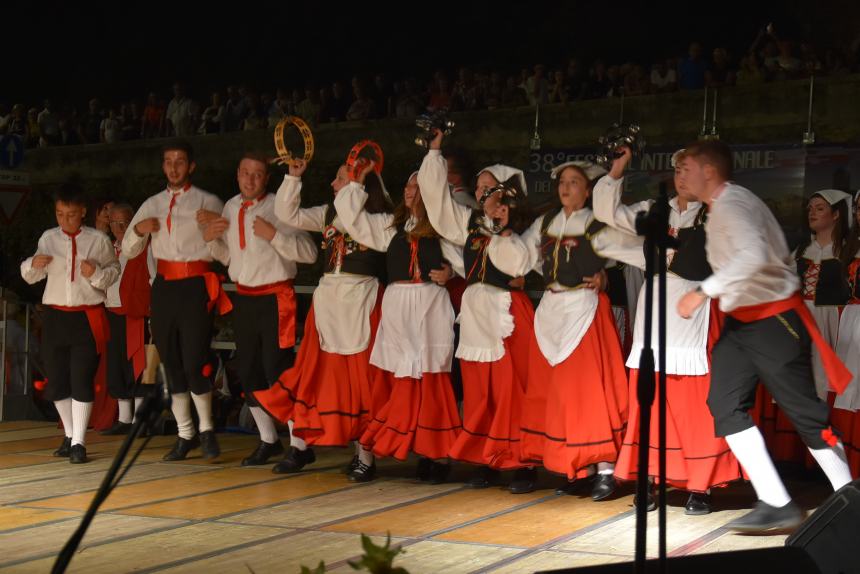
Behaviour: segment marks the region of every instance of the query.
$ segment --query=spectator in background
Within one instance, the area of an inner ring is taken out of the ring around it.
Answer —
[[[27,135],[27,117],[26,117],[24,105],[19,103],[14,105],[8,120],[6,130],[7,134],[19,136],[22,140],[22,142],[26,141]]]
[[[228,132],[239,131],[243,126],[244,121],[249,112],[247,102],[245,98],[244,90],[233,85],[227,86],[227,100],[225,103],[225,110],[222,122],[222,132]]]
[[[0,102],[0,135],[7,133],[8,124],[11,118],[11,113],[7,105],[7,104]]]
[[[38,120],[38,109],[34,107],[28,110],[27,115],[27,128],[26,147],[37,147],[39,144],[41,136]]]
[[[804,75],[809,76],[821,75],[823,70],[823,66],[819,58],[813,45],[809,42],[803,42],[800,46],[800,52],[801,68]]]
[[[528,79],[526,85],[526,92],[530,105],[543,104],[548,103],[549,83],[545,76],[545,66],[541,64],[534,65],[534,72]]]
[[[247,131],[252,131],[261,129],[265,129],[268,125],[269,117],[265,114],[258,97],[255,93],[248,91],[246,97],[247,107],[248,111],[243,122],[242,130]]]
[[[502,107],[518,107],[528,105],[528,100],[525,91],[518,83],[518,78],[513,75],[507,77],[506,86],[502,96]]]
[[[346,93],[343,83],[339,81],[335,81],[332,85],[332,109],[334,113],[333,119],[337,122],[346,120],[346,115],[352,102],[350,97]]]
[[[567,83],[564,71],[559,69],[552,72],[552,81],[549,86],[548,103],[566,103],[569,99],[567,88]]]
[[[624,86],[624,78],[621,72],[621,67],[617,65],[612,65],[607,69],[606,76],[609,88],[605,96],[608,97],[621,97]]]
[[[353,83],[354,100],[347,112],[346,119],[351,121],[360,120],[366,120],[374,117],[374,102],[367,93],[365,88],[361,82],[356,79]]]
[[[490,76],[488,86],[486,90],[485,101],[486,108],[490,110],[497,109],[503,106],[503,100],[505,88],[503,77],[501,73],[497,72],[492,72]]]
[[[727,51],[723,48],[714,48],[712,55],[712,61],[706,72],[706,85],[711,88],[717,88],[734,85],[735,83],[735,72],[730,67]]]
[[[794,56],[793,44],[789,41],[781,40],[776,43],[778,54],[776,60],[775,79],[780,80],[787,80],[799,78],[802,74],[802,64],[800,60]]]
[[[461,67],[458,72],[458,81],[453,85],[451,103],[452,109],[457,111],[464,110],[469,111],[479,109],[482,103],[480,93],[473,72],[465,67]]]
[[[646,73],[645,67],[640,64],[632,65],[630,70],[624,77],[624,92],[626,96],[632,96],[645,95],[649,93],[650,83]]]
[[[199,129],[199,133],[204,134],[217,134],[225,130],[223,124],[226,111],[226,107],[222,102],[221,94],[218,92],[213,92],[211,96],[211,101],[209,106],[203,111],[201,124]]]
[[[384,74],[376,74],[374,78],[374,90],[373,94],[374,106],[374,117],[381,118],[393,117],[394,96],[394,92],[392,84]]]
[[[146,139],[160,137],[164,131],[164,120],[165,112],[164,107],[154,92],[150,92],[147,99],[147,103],[144,109],[141,133],[141,137]]]
[[[88,110],[82,119],[82,131],[84,138],[84,143],[93,144],[101,142],[101,126],[104,118],[104,114],[101,108],[98,98],[91,98],[88,103]]]
[[[841,50],[829,49],[825,53],[825,58],[826,74],[833,76],[842,76],[850,73],[850,69],[847,63],[847,59]]]
[[[654,65],[651,72],[650,79],[651,91],[654,93],[664,93],[676,91],[678,87],[677,80],[677,74],[670,60],[664,59]]]
[[[122,124],[116,108],[109,108],[108,115],[101,122],[99,128],[99,141],[103,143],[112,144],[122,141]]]
[[[320,108],[319,119],[320,123],[325,123],[337,121],[333,104],[331,90],[328,86],[324,86],[319,91]]]
[[[138,103],[134,101],[121,105],[120,118],[122,125],[122,140],[127,141],[137,139],[140,137],[142,129],[142,119]]]
[[[321,110],[321,106],[318,95],[319,91],[313,85],[308,84],[304,91],[304,99],[298,105],[296,109],[296,114],[312,126],[315,126],[319,123]]]
[[[274,104],[274,99],[270,92],[263,92],[259,100],[259,109],[261,116],[266,119],[266,125],[269,125],[270,112]]]
[[[167,135],[171,135],[183,138],[193,135],[196,131],[196,127],[199,125],[197,120],[198,112],[196,104],[187,96],[183,85],[178,82],[173,85],[174,98],[168,104],[165,116],[167,121]]]
[[[447,76],[444,71],[439,70],[434,74],[434,78],[431,85],[429,102],[427,107],[432,111],[443,109],[450,109],[452,104],[451,89]]]
[[[679,82],[679,86],[681,90],[693,90],[705,88],[705,79],[706,65],[702,57],[702,45],[698,42],[692,42],[689,47],[688,56],[680,61],[678,74]]]
[[[60,145],[61,141],[60,134],[59,115],[55,112],[52,101],[47,98],[44,102],[44,107],[38,115],[37,119],[39,127],[40,139],[40,147]]]
[[[758,59],[754,53],[750,53],[741,59],[740,64],[740,68],[736,75],[736,85],[749,85],[761,83],[764,80],[762,72],[758,64]]]
[[[607,97],[611,88],[610,81],[607,68],[603,60],[599,59],[594,62],[591,71],[587,91],[587,97],[590,99],[601,99]]]
[[[276,91],[276,98],[271,104],[266,113],[267,117],[268,127],[275,127],[286,115],[293,115],[292,104],[287,95],[287,91],[283,88],[278,88]]]
[[[579,60],[576,58],[570,58],[567,67],[565,74],[566,92],[568,101],[579,101],[585,99],[587,94],[588,80],[583,70]]]
[[[425,109],[424,100],[418,92],[415,80],[412,78],[407,78],[403,83],[402,93],[398,95],[395,105],[395,116],[399,118],[414,118],[421,114]]]

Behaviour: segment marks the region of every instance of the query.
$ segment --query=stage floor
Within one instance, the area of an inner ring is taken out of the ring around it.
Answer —
[[[558,477],[541,475],[541,491],[515,496],[500,488],[473,490],[464,488],[461,481],[471,472],[467,465],[457,465],[449,483],[436,486],[413,481],[414,463],[381,462],[377,481],[359,485],[349,483],[339,470],[353,454],[347,449],[317,448],[317,462],[298,475],[272,475],[270,467],[242,468],[238,464],[256,445],[256,436],[223,433],[219,438],[223,453],[218,462],[205,462],[196,451],[181,464],[160,461],[174,438],[155,436],[128,475],[103,506],[71,564],[70,571],[91,574],[125,572],[298,572],[301,565],[314,567],[323,559],[331,572],[353,572],[347,562],[361,555],[360,532],[382,541],[387,533],[406,550],[394,562],[411,573],[522,572],[632,560],[635,522],[631,487],[625,487],[616,499],[595,503],[586,496],[555,496]],[[89,503],[121,441],[117,438],[88,435],[89,464],[73,465],[50,456],[61,440],[57,425],[41,422],[0,422],[0,572],[47,572]],[[739,484],[717,491],[713,500],[718,511],[702,517],[684,516],[685,494],[669,492],[668,549],[671,556],[783,545],[785,536],[741,536],[730,533],[722,526],[752,505],[753,493],[749,485]],[[829,493],[829,486],[819,479],[793,480],[788,487],[806,509],[820,504]],[[656,511],[650,514],[649,547],[656,554]]]

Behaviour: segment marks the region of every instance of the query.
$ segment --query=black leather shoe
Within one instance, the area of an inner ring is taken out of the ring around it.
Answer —
[[[111,428],[101,431],[100,434],[105,436],[112,435],[127,435],[132,427],[132,423],[124,423],[117,420]]]
[[[657,507],[656,498],[653,485],[649,485],[648,491],[646,497],[646,508],[647,512],[654,511]],[[639,496],[635,495],[633,500],[634,506],[639,506]]]
[[[293,473],[301,471],[303,467],[316,461],[314,450],[309,448],[303,451],[291,446],[283,460],[279,462],[272,468],[272,472],[278,474]]]
[[[71,438],[65,436],[59,448],[55,450],[52,454],[56,457],[70,457],[71,442]]]
[[[344,474],[348,475],[352,473],[357,467],[359,460],[358,455],[354,455],[351,460],[350,463],[344,466],[341,471]]]
[[[509,486],[509,491],[514,494],[523,494],[532,492],[535,490],[537,477],[537,470],[534,468],[526,468],[524,469],[519,469],[516,471],[513,479]]]
[[[358,462],[356,467],[348,476],[349,481],[354,482],[367,482],[371,481],[375,478],[376,470],[375,461],[369,466],[359,461]]]
[[[484,466],[478,468],[474,475],[466,482],[466,486],[477,489],[487,488],[496,483],[500,474],[498,470],[492,469],[489,467]]]
[[[431,476],[434,464],[435,464],[432,459],[422,456],[419,460],[417,464],[416,471],[416,478],[421,481],[426,482],[431,480]]]
[[[175,461],[184,460],[190,451],[200,446],[200,439],[198,435],[196,435],[191,439],[185,439],[179,436],[173,447],[163,458],[164,461]]]
[[[71,445],[69,459],[71,464],[78,464],[85,463],[89,460],[86,455],[86,450],[84,446],[79,444]]]
[[[214,431],[206,431],[199,433],[201,449],[203,454],[203,459],[213,459],[218,457],[221,453],[217,438]]]
[[[709,494],[697,492],[691,492],[685,507],[685,515],[705,515],[711,513],[711,498]]]
[[[608,474],[598,474],[594,481],[591,494],[592,501],[600,501],[606,499],[612,495],[617,488],[617,482],[614,477],[614,475]]]
[[[432,462],[429,480],[430,483],[435,485],[442,484],[446,482],[450,473],[452,466],[450,463],[446,463]]]
[[[805,512],[792,501],[782,507],[775,507],[758,500],[753,511],[725,525],[730,530],[747,533],[763,533],[772,531],[793,530],[802,523],[805,517]]]
[[[270,457],[284,453],[284,448],[280,440],[278,440],[274,443],[267,443],[261,440],[252,454],[242,460],[241,466],[250,466],[263,465],[267,463]]]

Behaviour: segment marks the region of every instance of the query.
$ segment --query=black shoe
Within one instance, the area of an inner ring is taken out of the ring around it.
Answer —
[[[124,423],[117,420],[111,428],[101,431],[100,434],[105,436],[112,435],[127,435],[132,427],[132,423]]]
[[[649,512],[654,511],[657,507],[656,498],[653,485],[649,485],[648,490],[646,497],[646,511]],[[638,494],[634,496],[634,500],[633,502],[635,507],[639,506],[639,498]]]
[[[711,513],[711,498],[709,494],[697,492],[691,492],[685,507],[685,515],[705,515]]]
[[[802,523],[805,517],[805,512],[792,501],[782,507],[775,507],[758,500],[753,511],[725,525],[730,530],[747,533],[763,533],[772,531],[793,530]]]
[[[279,462],[272,468],[272,472],[278,474],[293,473],[301,471],[303,467],[316,461],[314,450],[310,448],[304,450],[300,450],[294,447],[290,447],[283,460]]]
[[[452,466],[450,463],[446,463],[432,462],[429,480],[430,483],[435,485],[442,484],[446,482],[450,473]]]
[[[203,454],[203,459],[213,459],[218,457],[221,453],[215,432],[213,431],[206,431],[199,433],[201,449]]]
[[[612,495],[617,488],[617,482],[614,477],[614,475],[608,474],[598,474],[595,480],[592,488],[591,497],[593,501],[600,501],[606,499]]]
[[[357,467],[359,460],[358,455],[354,455],[351,460],[349,464],[343,467],[341,471],[344,474],[348,475],[352,473]]]
[[[139,431],[137,435],[137,438],[145,438],[149,436],[148,426],[145,424],[141,426]],[[153,433],[154,437],[155,433]]]
[[[482,466],[484,467],[479,467],[475,474],[467,481],[466,486],[477,489],[487,488],[496,482],[500,474],[498,470],[492,469],[490,467]]]
[[[252,454],[242,460],[241,466],[250,466],[263,465],[267,463],[270,457],[284,453],[284,448],[280,440],[278,440],[274,443],[267,443],[261,440]]]
[[[535,490],[537,477],[537,470],[534,468],[526,468],[524,469],[519,469],[516,471],[513,479],[509,486],[509,491],[514,494],[523,494],[532,492]]]
[[[69,457],[71,448],[71,437],[64,437],[60,447],[53,452],[53,456],[58,457]]]
[[[71,445],[69,459],[71,464],[79,464],[88,462],[88,459],[86,455],[86,450],[84,446],[79,444],[76,444],[72,446]]]
[[[184,460],[190,451],[200,446],[200,439],[198,435],[196,435],[191,439],[185,439],[179,436],[173,447],[168,453],[163,456],[163,461],[177,461]]]
[[[432,459],[422,456],[419,460],[416,469],[416,478],[421,481],[424,482],[430,481],[433,469],[434,463]]]
[[[349,481],[354,482],[369,482],[375,478],[376,470],[375,461],[369,466],[358,460],[357,466],[348,476]]]

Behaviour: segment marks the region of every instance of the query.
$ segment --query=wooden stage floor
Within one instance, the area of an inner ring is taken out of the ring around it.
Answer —
[[[300,565],[315,566],[323,559],[331,572],[353,572],[346,562],[361,555],[360,532],[383,538],[387,531],[406,551],[394,562],[413,573],[522,572],[632,560],[635,522],[631,487],[625,487],[617,498],[596,504],[585,496],[555,496],[558,477],[541,475],[541,491],[515,496],[500,488],[469,490],[461,484],[471,469],[458,464],[448,484],[434,486],[411,479],[415,464],[384,460],[379,467],[380,478],[367,484],[353,485],[338,470],[352,457],[349,449],[317,448],[317,462],[298,475],[272,475],[270,467],[242,468],[238,464],[256,445],[256,436],[219,434],[223,454],[217,462],[202,461],[197,450],[181,464],[160,461],[174,438],[156,437],[99,512],[69,569],[90,574],[126,572],[299,572]],[[50,456],[61,439],[56,425],[42,422],[0,422],[0,572],[46,572],[89,503],[121,440],[115,437],[88,435],[89,464],[73,465]],[[782,545],[785,536],[754,537],[731,534],[722,526],[752,505],[753,493],[749,485],[739,484],[716,492],[714,514],[697,517],[683,515],[684,493],[669,492],[668,547],[671,556]],[[822,503],[830,487],[820,480],[794,481],[788,487],[807,509]],[[656,512],[651,514],[650,551],[656,552]]]

